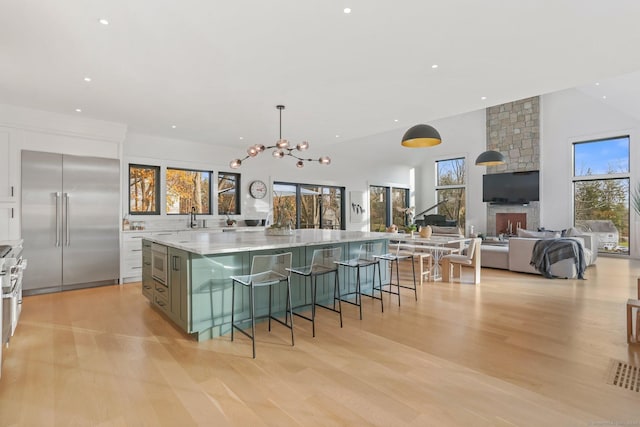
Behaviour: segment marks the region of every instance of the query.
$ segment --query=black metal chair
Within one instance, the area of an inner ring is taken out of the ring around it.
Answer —
[[[352,268],[356,269],[356,287],[354,292],[348,292],[341,297],[355,295],[355,301],[340,298],[345,302],[359,307],[359,312],[360,320],[362,320],[362,295],[381,300],[381,309],[384,313],[384,308],[382,296],[382,288],[380,268],[380,262],[378,256],[382,255],[382,250],[383,244],[380,242],[368,242],[361,245],[359,251],[357,258],[339,262],[338,264],[346,268]],[[371,294],[362,293],[361,278],[361,270],[369,267],[373,267],[372,287]],[[378,277],[379,287],[375,287],[375,278],[376,266],[378,271]],[[377,289],[380,294],[379,298],[374,295]]]
[[[263,317],[267,317],[269,322],[268,326],[269,332],[271,329],[271,321],[272,319],[291,329],[291,335],[292,347],[294,343],[293,318],[291,300],[290,271],[292,256],[292,252],[273,255],[255,255],[252,260],[251,272],[249,275],[231,276],[232,282],[232,289],[231,340],[234,341],[234,330],[237,329],[252,340],[253,358],[256,358],[255,341],[255,288],[268,287],[269,298],[268,299],[268,315]],[[272,294],[273,286],[281,283],[286,282],[287,286],[286,309],[285,322],[272,315]],[[235,288],[237,283],[249,289],[249,305],[250,317],[236,322],[235,319]],[[238,325],[239,323],[251,321],[251,332],[250,334]],[[289,326],[288,319],[291,315],[291,323]]]
[[[415,300],[417,301],[417,292],[415,271],[414,258],[414,254],[411,252],[401,250],[401,244],[397,243],[395,246],[395,253],[388,253],[381,255],[375,257],[382,261],[388,261],[390,268],[389,285],[381,285],[381,291],[398,296],[398,304],[400,307],[400,288],[410,289],[414,291]],[[399,274],[399,260],[411,260],[413,279],[413,287],[401,284]],[[392,284],[394,265],[395,263],[396,277],[396,284]],[[397,291],[393,292],[393,286],[397,286]],[[388,286],[390,289],[384,289],[384,286]]]
[[[293,314],[312,322],[312,333],[315,338],[315,319],[316,307],[320,307],[335,312],[339,313],[340,323],[340,327],[343,326],[340,288],[337,262],[341,261],[342,247],[333,247],[314,250],[312,257],[311,265],[287,269],[292,273],[304,277],[305,286],[307,282],[307,278],[311,278],[311,303],[302,304],[292,308],[294,310],[304,307],[311,306],[311,317],[308,317],[293,310]],[[318,303],[317,298],[317,277],[332,273],[335,275],[334,284],[333,306],[332,307]],[[336,309],[336,299],[338,302],[338,309]]]

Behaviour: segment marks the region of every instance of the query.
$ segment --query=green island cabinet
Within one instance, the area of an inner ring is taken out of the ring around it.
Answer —
[[[142,292],[152,305],[164,314],[184,331],[198,340],[208,339],[229,333],[231,319],[232,283],[230,276],[250,273],[251,260],[254,255],[273,254],[292,252],[292,266],[310,265],[314,249],[339,246],[343,248],[343,260],[356,257],[362,241],[354,242],[311,245],[263,250],[253,250],[207,255],[203,255],[167,246],[167,260],[168,278],[166,286],[153,279],[151,272],[151,241],[143,240],[143,263]],[[291,280],[293,307],[311,302],[310,283],[305,284],[305,279],[293,274]],[[248,289],[236,285],[235,303],[236,307],[235,315],[238,320],[249,316]],[[334,279],[332,275],[318,277],[318,300],[327,303],[332,303]],[[284,313],[286,305],[286,286],[282,285],[272,292],[272,311]],[[268,308],[268,288],[258,288],[256,292],[256,316],[266,315]],[[355,290],[355,272],[340,269],[339,274],[342,293]],[[370,292],[373,278],[372,269],[367,269],[361,277],[363,292]],[[383,266],[381,270],[383,283],[388,283],[387,269]]]

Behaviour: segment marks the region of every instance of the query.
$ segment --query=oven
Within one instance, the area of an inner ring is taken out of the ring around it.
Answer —
[[[159,282],[165,286],[167,286],[167,278],[168,271],[167,267],[168,261],[168,247],[154,243],[152,243],[151,251],[152,257],[151,268],[153,280],[154,279]]]
[[[9,251],[5,245],[3,252],[5,252],[2,261],[2,278],[0,279],[2,286],[2,344],[7,345],[10,339],[14,334],[18,323],[22,307],[22,287],[23,273],[27,266],[27,261],[22,256],[22,245],[10,247]]]

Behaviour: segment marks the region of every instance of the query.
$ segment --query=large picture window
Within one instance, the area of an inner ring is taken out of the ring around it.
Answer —
[[[212,171],[206,171],[194,170],[171,168],[167,168],[166,177],[166,214],[188,214],[194,211],[198,214],[211,214],[211,186],[210,186]]]
[[[465,230],[466,208],[466,182],[465,171],[466,167],[464,157],[444,160],[436,161],[436,199],[439,204],[436,213],[444,216],[446,221]]]
[[[129,213],[133,215],[160,215],[160,184],[159,180],[160,172],[160,167],[134,164],[129,164]]]
[[[573,143],[574,165],[573,181],[574,201],[574,222],[575,226],[596,236],[600,253],[608,253],[629,254],[629,173],[630,169],[629,156],[630,137],[626,136],[590,141]]]
[[[240,175],[235,173],[218,172],[218,189],[217,193],[218,207],[218,214],[223,215],[240,214]]]

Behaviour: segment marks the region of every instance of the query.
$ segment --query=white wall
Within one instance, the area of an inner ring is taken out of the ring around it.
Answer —
[[[121,124],[78,117],[0,104],[0,133],[8,133],[9,147],[8,171],[0,169],[0,173],[8,174],[9,184],[15,187],[15,197],[13,201],[3,204],[14,209],[16,217],[9,223],[8,232],[4,227],[0,232],[0,240],[18,238],[21,234],[20,212],[21,199],[21,150],[29,150],[51,152],[75,155],[111,158],[120,159],[121,146],[127,127]]]
[[[468,232],[470,224],[474,226],[476,232],[485,232],[486,220],[486,208],[482,200],[482,175],[486,172],[486,168],[475,166],[475,160],[486,148],[486,114],[485,109],[453,117],[430,122],[439,132],[442,138],[442,143],[436,147],[421,149],[420,165],[416,169],[416,203],[417,213],[430,207],[436,203],[435,190],[436,180],[435,161],[460,157],[464,157],[466,161],[466,227]]]
[[[130,163],[139,163],[164,167],[171,166],[184,167],[214,171],[237,172],[241,174],[242,213],[241,218],[263,218],[269,213],[272,195],[270,190],[267,198],[260,200],[252,199],[248,193],[248,186],[254,180],[259,179],[270,185],[275,181],[338,186],[346,187],[346,201],[348,205],[350,191],[367,191],[370,183],[408,187],[410,183],[410,167],[402,163],[403,159],[397,159],[392,163],[380,148],[372,150],[370,146],[385,146],[389,140],[395,144],[394,150],[401,151],[400,140],[402,134],[398,131],[340,144],[321,145],[312,143],[305,155],[312,158],[328,155],[333,159],[331,165],[327,166],[312,162],[305,163],[304,168],[297,168],[293,158],[274,159],[269,153],[264,153],[254,158],[246,159],[240,168],[234,171],[229,166],[229,160],[243,156],[247,147],[239,146],[236,150],[223,145],[205,144],[133,133],[127,135],[124,145],[123,163],[125,171]],[[182,220],[173,216],[136,216],[136,218],[147,221]],[[123,216],[127,213],[128,195],[126,191],[128,178],[123,174]],[[368,230],[368,223],[351,224],[347,213],[347,230]],[[215,221],[222,221],[218,215],[202,216]]]
[[[551,229],[563,229],[573,224],[573,195],[572,191],[573,161],[572,143],[582,141],[626,135],[630,135],[631,140],[630,149],[631,187],[640,180],[640,150],[638,142],[640,138],[640,121],[608,106],[605,100],[596,99],[575,89],[571,89],[543,96],[541,103],[541,225]],[[632,240],[631,255],[635,258],[640,257],[640,235],[638,215],[632,210],[630,222],[630,233]]]

